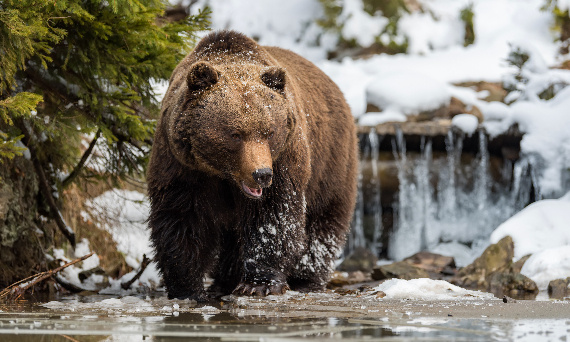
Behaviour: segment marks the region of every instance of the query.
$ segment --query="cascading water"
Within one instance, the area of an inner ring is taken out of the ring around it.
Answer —
[[[349,234],[347,243],[346,254],[350,254],[356,247],[365,247],[376,253],[383,247],[380,239],[382,232],[382,212],[381,201],[380,180],[378,168],[379,152],[379,146],[381,139],[374,128],[371,129],[364,142],[359,165],[359,170],[357,200],[353,219],[351,232]],[[373,216],[373,231],[371,239],[366,239],[364,228],[364,221],[365,203],[363,187],[363,165],[370,159],[372,171],[372,176],[368,184],[372,189],[373,195],[369,202],[365,202],[372,208]]]
[[[465,135],[461,133],[448,132],[445,140],[446,154],[434,156],[432,138],[422,137],[420,152],[407,152],[403,131],[397,130],[392,142],[393,163],[397,171],[398,186],[393,205],[393,225],[387,248],[387,254],[390,259],[400,260],[422,250],[455,256],[458,267],[470,263],[488,244],[488,237],[495,228],[529,203],[531,190],[534,186],[536,199],[541,198],[537,188],[531,160],[524,158],[514,163],[506,162],[500,176],[493,178],[490,174],[490,156],[488,150],[486,133],[478,130],[478,152],[476,156],[463,154]],[[358,202],[346,252],[358,246],[364,246],[376,252],[386,248],[380,240],[383,230],[379,162],[378,150],[383,138],[372,128],[364,141],[361,159],[361,169],[368,168],[367,179],[360,176]]]

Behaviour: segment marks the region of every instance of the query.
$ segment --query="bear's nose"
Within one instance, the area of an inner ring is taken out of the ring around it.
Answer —
[[[272,169],[270,168],[261,168],[263,169],[258,169],[252,173],[253,178],[257,184],[258,183],[261,187],[266,187],[270,185],[272,180]]]

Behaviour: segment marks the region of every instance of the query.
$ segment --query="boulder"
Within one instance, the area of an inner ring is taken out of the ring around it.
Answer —
[[[471,264],[459,270],[456,277],[452,278],[451,282],[462,287],[492,292],[496,295],[501,296],[506,295],[514,297],[527,299],[532,298],[538,293],[538,287],[534,281],[520,273],[523,263],[528,259],[527,255],[515,263],[511,262],[514,256],[514,244],[510,236],[506,236],[497,243],[491,245]]]
[[[565,279],[558,279],[550,281],[548,287],[548,295],[549,293],[550,298],[559,299],[563,299],[570,296],[570,277],[569,277]]]
[[[445,275],[451,275],[455,274],[455,261],[453,257],[445,256],[438,254],[425,251],[421,251],[403,260],[414,266],[422,269],[430,273]]]
[[[386,265],[378,266],[373,269],[371,277],[375,280],[380,280],[394,278],[407,280],[421,278],[429,278],[429,274],[424,270],[409,263],[405,261],[395,262],[395,263]]]
[[[506,268],[511,265],[514,254],[514,244],[510,236],[507,236],[495,244],[493,244],[486,248],[484,252],[471,264],[459,270],[456,277],[451,281],[455,284],[462,287],[478,289],[487,289],[489,285],[487,278],[493,273]]]

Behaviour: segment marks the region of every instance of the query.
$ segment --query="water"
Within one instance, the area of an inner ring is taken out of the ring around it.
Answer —
[[[143,297],[74,296],[58,298],[57,302],[20,302],[0,305],[0,341],[181,341],[278,341],[340,339],[347,341],[369,340],[374,341],[398,341],[419,340],[442,341],[562,341],[570,339],[570,309],[567,302],[548,302],[522,301],[506,304],[498,299],[475,300],[429,301],[388,300],[364,295],[341,295],[330,292],[303,294],[290,292],[283,296],[271,296],[264,298],[235,297],[229,296],[218,302],[201,305],[187,301],[168,300],[162,295]]]
[[[387,247],[387,256],[394,260],[400,260],[422,250],[427,250],[456,257],[457,266],[465,266],[481,253],[488,244],[488,237],[496,227],[531,202],[541,198],[535,170],[536,166],[532,158],[522,158],[515,163],[505,162],[499,175],[491,175],[491,157],[488,151],[486,134],[482,129],[477,132],[479,150],[475,156],[463,154],[464,134],[450,131],[445,138],[446,152],[434,154],[431,138],[421,137],[421,152],[408,152],[403,134],[399,129],[392,141],[393,163],[397,169],[398,189],[393,206],[393,225],[387,246],[383,246],[380,236],[385,228],[382,223],[382,213],[378,151],[380,142],[384,139],[372,127],[364,143],[361,165],[371,164],[371,176],[366,180],[360,176],[358,201],[349,248],[357,246],[365,246],[377,252]],[[372,238],[366,234],[367,229],[373,231]],[[363,194],[366,188],[369,195],[365,198]]]

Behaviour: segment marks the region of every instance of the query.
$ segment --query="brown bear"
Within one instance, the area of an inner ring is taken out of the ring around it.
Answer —
[[[344,244],[355,202],[357,177],[357,141],[354,120],[339,88],[313,64],[292,52],[280,48],[260,46],[254,40],[234,31],[221,31],[208,34],[175,69],[163,102],[154,142],[148,174],[148,191],[151,203],[149,222],[152,242],[156,252],[155,259],[162,274],[169,298],[208,299],[202,280],[207,273],[215,280],[210,290],[219,294],[256,295],[283,294],[288,288],[305,291],[322,289],[328,280],[336,259]]]

